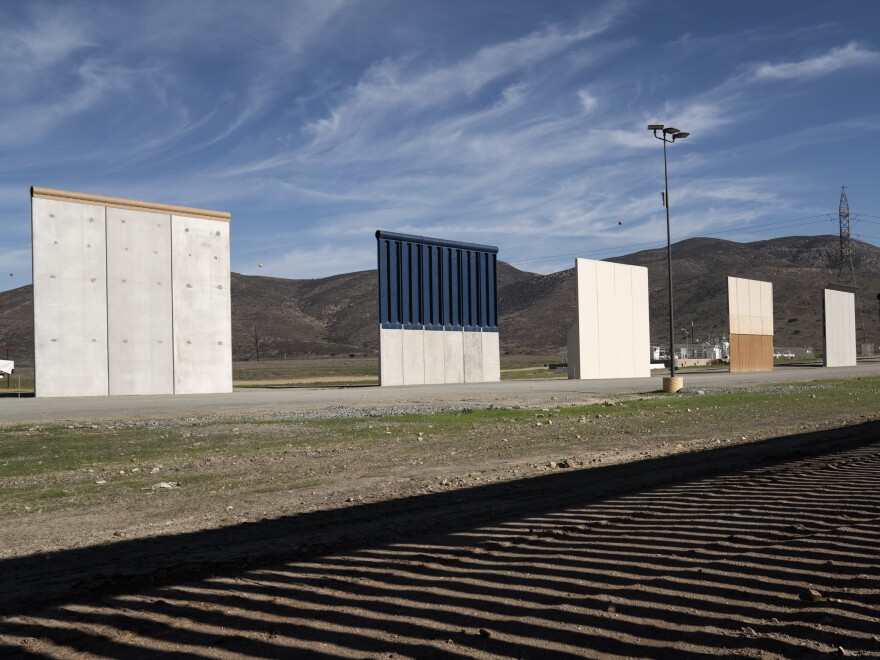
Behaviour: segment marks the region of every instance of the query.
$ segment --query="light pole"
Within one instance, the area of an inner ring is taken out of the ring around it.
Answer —
[[[677,139],[685,139],[690,133],[680,131],[676,128],[670,127],[665,127],[661,124],[650,124],[647,128],[655,137],[663,142],[665,192],[663,198],[666,211],[668,282],[669,308],[670,367],[670,380],[664,383],[664,389],[674,392],[681,388],[682,383],[676,380],[674,349],[674,325],[673,302],[671,240],[669,202],[668,171],[666,149],[667,143],[672,143]]]

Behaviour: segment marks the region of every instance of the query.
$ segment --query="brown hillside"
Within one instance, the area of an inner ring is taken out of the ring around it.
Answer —
[[[676,326],[676,343],[685,341],[680,329],[693,323],[697,338],[726,334],[726,275],[771,281],[774,285],[776,346],[821,346],[821,288],[837,279],[836,262],[837,236],[789,237],[749,243],[703,238],[689,239],[673,246]],[[311,280],[296,280],[232,274],[233,353],[236,360],[255,358],[255,330],[259,341],[261,358],[356,354],[373,356],[377,349],[376,271],[364,271]],[[507,353],[563,353],[567,330],[574,321],[574,269],[543,275],[524,272],[501,262],[498,269],[500,323],[502,350]],[[0,293],[0,350],[9,343],[11,357],[27,363],[33,356],[32,289],[28,286]],[[665,344],[668,340],[665,249],[644,251],[610,260],[615,262],[646,266],[649,270],[651,327],[652,343]],[[868,341],[880,344],[876,297],[880,289],[880,248],[854,241],[855,262]]]

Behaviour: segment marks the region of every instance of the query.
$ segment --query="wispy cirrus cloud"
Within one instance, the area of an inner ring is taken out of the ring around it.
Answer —
[[[848,68],[864,66],[880,66],[880,53],[866,48],[857,43],[852,42],[844,46],[834,48],[823,54],[797,61],[776,63],[763,63],[754,67],[749,79],[755,81],[773,81],[815,78]]]

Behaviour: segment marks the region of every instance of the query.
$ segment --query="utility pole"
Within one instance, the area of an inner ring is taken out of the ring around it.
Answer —
[[[254,329],[255,346],[256,352],[256,356],[257,362],[260,362],[259,343],[259,339],[257,331],[257,327],[255,324]]]

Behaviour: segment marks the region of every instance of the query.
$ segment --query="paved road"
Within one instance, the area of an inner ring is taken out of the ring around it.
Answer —
[[[662,389],[662,374],[650,378],[599,380],[511,380],[494,383],[395,387],[291,388],[247,388],[228,394],[51,398],[0,398],[0,424],[14,424],[88,421],[124,418],[132,419],[181,417],[262,415],[274,412],[299,413],[336,407],[413,406],[424,404],[513,404],[529,406],[573,404],[603,396],[657,391]],[[813,366],[785,366],[768,373],[735,374],[713,371],[685,374],[685,387],[740,387],[880,375],[880,362],[862,362],[858,366],[829,369]]]

